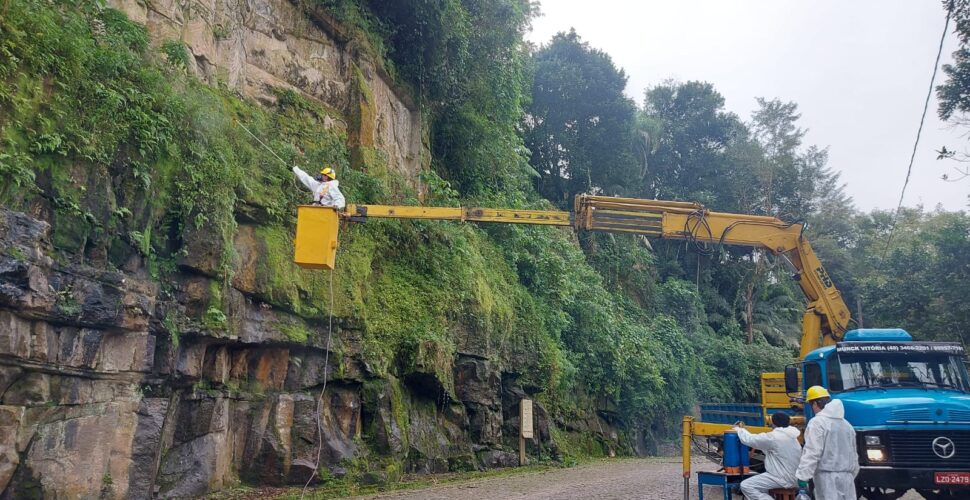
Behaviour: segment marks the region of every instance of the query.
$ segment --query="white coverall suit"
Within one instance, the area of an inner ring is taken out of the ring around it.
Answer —
[[[770,489],[779,488],[792,488],[796,486],[795,472],[798,466],[801,454],[801,446],[798,441],[800,431],[793,427],[780,427],[765,433],[753,434],[743,428],[737,427],[735,429],[741,442],[749,447],[761,450],[765,453],[765,472],[749,478],[742,481],[740,487],[743,494],[748,500],[773,500],[767,493]]]
[[[314,203],[329,207],[340,209],[345,207],[345,199],[339,188],[339,183],[336,179],[322,182],[316,180],[300,168],[293,166],[292,169],[299,179],[314,195]]]
[[[796,475],[798,480],[805,481],[814,478],[815,500],[853,500],[857,499],[854,480],[859,471],[859,467],[855,431],[849,422],[844,419],[844,408],[841,401],[833,399],[817,414],[809,422],[805,431],[805,444]]]

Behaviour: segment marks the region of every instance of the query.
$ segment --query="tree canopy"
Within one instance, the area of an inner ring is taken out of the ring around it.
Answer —
[[[955,24],[954,33],[958,36],[959,42],[958,49],[952,53],[953,64],[943,64],[942,69],[946,79],[942,84],[935,87],[939,103],[938,110],[939,117],[960,127],[966,127],[968,123],[967,117],[970,112],[970,0],[943,0],[943,8],[947,9]],[[949,149],[944,145],[939,151],[939,159],[955,160],[959,163],[954,166],[956,176],[944,173],[943,181],[959,181],[970,177],[970,156],[965,149]],[[967,200],[970,201],[970,193]]]
[[[627,81],[625,73],[614,65],[609,55],[591,47],[574,31],[559,33],[533,54],[534,75],[531,99],[525,118],[525,142],[531,153],[530,163],[539,173],[539,193],[561,206],[570,206],[573,195],[581,193],[630,194],[629,181],[636,176],[636,164],[632,149],[637,106],[624,93]]]

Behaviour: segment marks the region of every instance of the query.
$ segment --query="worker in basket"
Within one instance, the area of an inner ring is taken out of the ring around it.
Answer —
[[[800,488],[807,488],[809,479],[814,479],[816,500],[853,500],[857,499],[854,481],[859,469],[855,431],[852,426],[844,417],[844,408],[841,401],[832,399],[826,389],[820,386],[812,386],[807,390],[806,401],[815,414],[806,427],[804,436],[805,444],[799,465],[795,473]]]
[[[742,427],[734,427],[740,441],[745,445],[762,451],[765,455],[765,472],[749,478],[742,481],[740,487],[743,494],[748,500],[772,500],[768,490],[779,488],[794,488],[796,484],[795,472],[798,466],[801,455],[801,446],[798,441],[799,430],[789,425],[790,419],[788,414],[781,412],[771,414],[771,424],[774,429],[770,432],[753,434]]]
[[[332,167],[324,167],[317,176],[312,177],[297,166],[293,166],[292,169],[294,173],[305,186],[313,193],[314,199],[313,203],[327,207],[332,207],[338,209],[343,209],[346,203],[343,195],[339,189],[339,183],[336,179],[336,174]]]

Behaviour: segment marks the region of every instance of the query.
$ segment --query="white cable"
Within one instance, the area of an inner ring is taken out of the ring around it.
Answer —
[[[315,476],[320,466],[323,443],[323,431],[321,419],[323,400],[327,384],[328,376],[327,370],[329,363],[329,356],[331,348],[332,328],[334,298],[333,285],[333,271],[331,268],[329,279],[330,306],[329,308],[328,331],[326,345],[324,367],[324,379],[322,388],[317,401],[316,422],[318,434],[318,444],[316,460],[313,470],[301,493],[301,500],[303,499],[307,488],[310,483]]]
[[[262,141],[245,126],[241,122],[237,120],[236,123],[242,128],[254,139],[268,151],[285,166],[289,167],[289,164],[279,156],[267,145]]]

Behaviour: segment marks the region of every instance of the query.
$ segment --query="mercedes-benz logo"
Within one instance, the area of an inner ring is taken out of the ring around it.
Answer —
[[[953,457],[956,451],[954,443],[951,439],[944,436],[936,437],[932,442],[932,448],[934,453],[941,458],[946,459]]]

